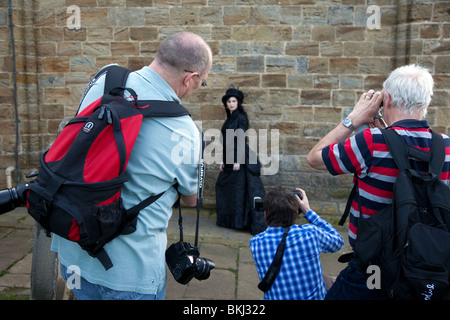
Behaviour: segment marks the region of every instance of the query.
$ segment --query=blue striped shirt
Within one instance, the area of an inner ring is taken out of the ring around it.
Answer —
[[[380,129],[376,128],[365,130],[340,143],[332,144],[322,150],[322,157],[330,174],[336,175],[353,173],[357,175],[361,213],[358,204],[358,196],[356,196],[351,206],[349,224],[349,242],[353,247],[356,240],[358,220],[360,216],[366,218],[371,216],[386,206],[392,203],[393,189],[399,170],[391,156]],[[402,136],[406,143],[425,151],[429,151],[431,146],[431,133],[428,128],[428,123],[424,120],[408,120],[399,121],[390,127]],[[450,138],[442,133],[444,139],[446,156],[440,179],[448,185],[450,177]],[[411,160],[411,167],[419,171],[428,172],[428,165],[423,162]]]
[[[293,225],[290,229],[286,241],[286,248],[284,252],[281,269],[270,290],[264,294],[264,300],[319,300],[324,298],[326,293],[320,257],[320,252],[334,252],[339,250],[343,246],[344,242],[342,238],[335,229],[312,210],[310,210],[304,215],[310,224],[302,225]],[[250,247],[260,280],[262,280],[267,272],[274,258],[275,254],[284,232],[284,228],[280,227],[268,227],[265,231],[253,237],[250,241]]]

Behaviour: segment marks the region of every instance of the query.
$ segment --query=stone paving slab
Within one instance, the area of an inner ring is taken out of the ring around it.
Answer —
[[[211,259],[215,264],[215,268],[211,270],[210,277],[206,280],[200,281],[194,278],[187,285],[177,284],[169,270],[166,290],[166,300],[263,300],[263,294],[257,287],[259,280],[249,247],[249,241],[252,236],[249,232],[218,227],[215,222],[215,218],[202,215],[200,222],[199,247],[200,257]],[[0,216],[0,294],[14,289],[16,295],[30,296],[30,279],[32,259],[34,221],[22,207],[12,212]],[[348,243],[344,248],[335,254],[323,254],[321,258],[325,274],[335,278],[346,265],[336,262],[341,253],[350,251]],[[184,241],[194,243],[196,217],[191,214],[183,216]],[[179,240],[178,213],[174,211],[167,230],[168,236],[168,245]],[[345,232],[341,232],[346,241]],[[57,291],[64,291],[59,287]],[[62,296],[67,297],[65,292]]]

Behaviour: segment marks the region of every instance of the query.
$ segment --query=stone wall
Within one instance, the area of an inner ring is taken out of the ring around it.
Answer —
[[[211,137],[220,128],[225,118],[221,97],[230,85],[238,86],[246,95],[244,105],[256,134],[267,133],[267,152],[259,152],[261,159],[270,165],[277,165],[276,174],[262,176],[267,189],[276,186],[301,186],[307,190],[314,208],[322,213],[341,214],[352,182],[350,177],[336,177],[311,169],[306,162],[306,155],[312,146],[347,114],[364,90],[381,88],[383,81],[392,69],[407,63],[420,63],[430,69],[435,78],[435,92],[427,119],[437,131],[449,133],[450,42],[449,2],[436,0],[170,0],[13,0],[11,5],[14,39],[13,55],[7,0],[0,1],[0,188],[6,187],[5,168],[14,165],[13,185],[25,181],[24,175],[38,168],[40,155],[54,139],[61,120],[74,115],[85,86],[97,69],[113,61],[134,70],[150,63],[160,40],[172,33],[185,30],[199,34],[210,44],[214,53],[214,64],[208,80],[208,87],[199,89],[183,103]],[[209,163],[207,167],[206,203],[215,204],[214,186],[218,173],[218,163]],[[261,151],[263,137],[257,139]],[[370,5],[376,6],[373,11],[366,12]],[[67,10],[73,4],[78,11]],[[377,9],[381,20],[375,20]],[[77,17],[81,28],[76,30]]]

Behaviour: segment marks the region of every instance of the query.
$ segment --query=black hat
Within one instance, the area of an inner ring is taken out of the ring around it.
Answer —
[[[240,104],[242,104],[244,99],[244,95],[243,92],[234,88],[231,88],[227,90],[225,95],[222,97],[222,101],[224,105],[226,105],[226,101],[231,97],[236,97]]]

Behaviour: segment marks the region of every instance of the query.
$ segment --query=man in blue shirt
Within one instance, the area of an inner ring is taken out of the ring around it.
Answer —
[[[170,118],[144,118],[127,166],[127,181],[122,189],[123,206],[129,208],[150,196],[164,192],[163,196],[149,206],[140,211],[135,232],[128,235],[121,235],[104,246],[114,266],[106,271],[98,260],[90,256],[75,243],[54,235],[52,242],[52,250],[58,252],[58,257],[61,263],[61,274],[67,280],[76,270],[82,281],[77,287],[70,288],[79,299],[164,299],[166,278],[165,252],[167,244],[166,231],[178,190],[184,203],[189,206],[196,206],[198,176],[197,172],[201,139],[199,132],[191,117],[185,116]],[[202,38],[192,33],[184,32],[167,37],[160,45],[152,64],[129,74],[126,86],[132,88],[141,100],[161,100],[178,102],[200,87],[206,85],[206,79],[212,65],[212,53],[210,48]],[[105,77],[101,69],[88,86],[82,99],[79,111],[103,95]],[[179,156],[180,144],[184,153],[188,149],[193,154]]]
[[[265,231],[253,237],[250,241],[250,247],[259,277],[262,281],[273,260],[285,228],[290,227],[286,240],[286,246],[283,257],[280,271],[269,291],[265,292],[264,299],[269,300],[322,300],[326,294],[326,288],[320,260],[320,252],[336,252],[343,246],[344,241],[337,231],[310,208],[309,202],[303,189],[296,188],[302,194],[302,199],[290,192],[280,189],[275,189],[266,194],[263,204],[265,216],[268,227]],[[302,225],[294,224],[300,210],[310,224]]]

